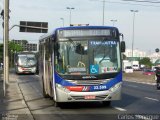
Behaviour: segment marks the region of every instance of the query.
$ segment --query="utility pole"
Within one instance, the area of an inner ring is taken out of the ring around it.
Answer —
[[[103,0],[103,14],[102,25],[104,26],[105,13],[105,2],[107,1]]]
[[[63,21],[62,22],[64,28],[64,18],[59,18]]]
[[[3,85],[4,83],[3,87],[4,85],[4,97],[5,95],[6,84],[10,83],[9,82],[9,63],[8,48],[9,34],[9,0],[5,0],[4,3],[4,24],[3,35],[4,33],[3,37],[4,35],[3,40],[4,47],[3,50],[3,57],[4,69],[3,67],[4,73],[4,80]]]
[[[113,22],[113,28],[115,24],[116,21],[117,23],[117,20],[116,20],[111,20],[109,21]]]
[[[69,18],[70,18],[69,22],[70,20],[69,25],[70,27],[71,24],[71,19],[72,21],[71,14],[72,16],[71,11],[75,9],[74,7],[67,7],[68,11],[69,9],[70,14]]]
[[[105,14],[105,6],[106,0],[89,0],[92,1],[99,1],[103,3],[102,18],[102,24],[104,27]]]
[[[133,56],[134,52],[134,38],[135,30],[134,32],[135,28],[135,13],[139,12],[137,11],[139,10],[130,10],[133,14],[133,28],[132,33],[133,31],[132,36],[132,60],[133,58],[134,54]]]

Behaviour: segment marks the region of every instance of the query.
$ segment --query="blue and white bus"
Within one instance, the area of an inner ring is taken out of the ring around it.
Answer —
[[[44,97],[53,97],[55,104],[62,102],[79,102],[98,101],[102,101],[105,105],[109,105],[112,100],[120,100],[121,96],[122,74],[121,53],[125,51],[125,42],[120,40],[122,33],[121,35],[116,27],[100,26],[75,26],[73,27],[65,27],[56,29],[50,34],[40,37],[39,44],[39,70],[40,78],[43,84],[43,93]]]

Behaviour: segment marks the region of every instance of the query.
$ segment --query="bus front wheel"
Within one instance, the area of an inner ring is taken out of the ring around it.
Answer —
[[[103,101],[103,105],[106,106],[111,106],[111,101]]]
[[[45,98],[49,98],[49,96],[50,95],[46,94],[44,82],[43,77],[42,78],[42,82],[43,94],[44,99]]]
[[[55,101],[54,102],[54,107],[58,107],[59,105],[59,103]]]

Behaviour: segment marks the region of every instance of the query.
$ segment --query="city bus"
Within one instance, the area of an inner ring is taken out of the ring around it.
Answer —
[[[39,74],[42,81],[43,89],[43,97],[52,97],[56,107],[59,103],[66,102],[78,102],[101,101],[105,105],[110,105],[112,100],[120,100],[121,96],[122,74],[122,66],[121,53],[125,51],[125,43],[123,40],[123,34],[119,33],[118,29],[116,27],[102,26],[75,26],[71,27],[64,27],[55,29],[52,33],[41,36],[39,42]]]
[[[16,74],[22,74],[31,73],[36,74],[38,70],[38,63],[36,55],[37,54],[33,52],[29,52],[25,51],[27,52],[23,51],[25,52],[19,52],[15,54],[14,63],[15,61],[15,70]]]

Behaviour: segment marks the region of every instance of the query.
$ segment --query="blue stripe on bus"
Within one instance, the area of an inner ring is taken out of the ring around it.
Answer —
[[[108,90],[109,89],[118,83],[122,81],[122,72],[120,72],[116,77],[110,80],[110,81],[105,84],[99,85],[91,86],[89,91],[97,91]]]
[[[55,31],[60,30],[71,30],[84,29],[114,29],[112,28],[116,29],[114,28],[118,29],[116,27],[110,26],[74,26],[70,27],[61,27],[56,29]]]
[[[97,91],[108,90],[109,89],[118,83],[122,81],[122,72],[120,72],[116,77],[112,79],[108,82],[106,84],[98,85],[88,86],[90,87],[89,91]],[[56,73],[55,74],[55,82],[61,85],[66,87],[67,86],[76,86],[76,84],[71,83],[67,81],[62,78]]]

